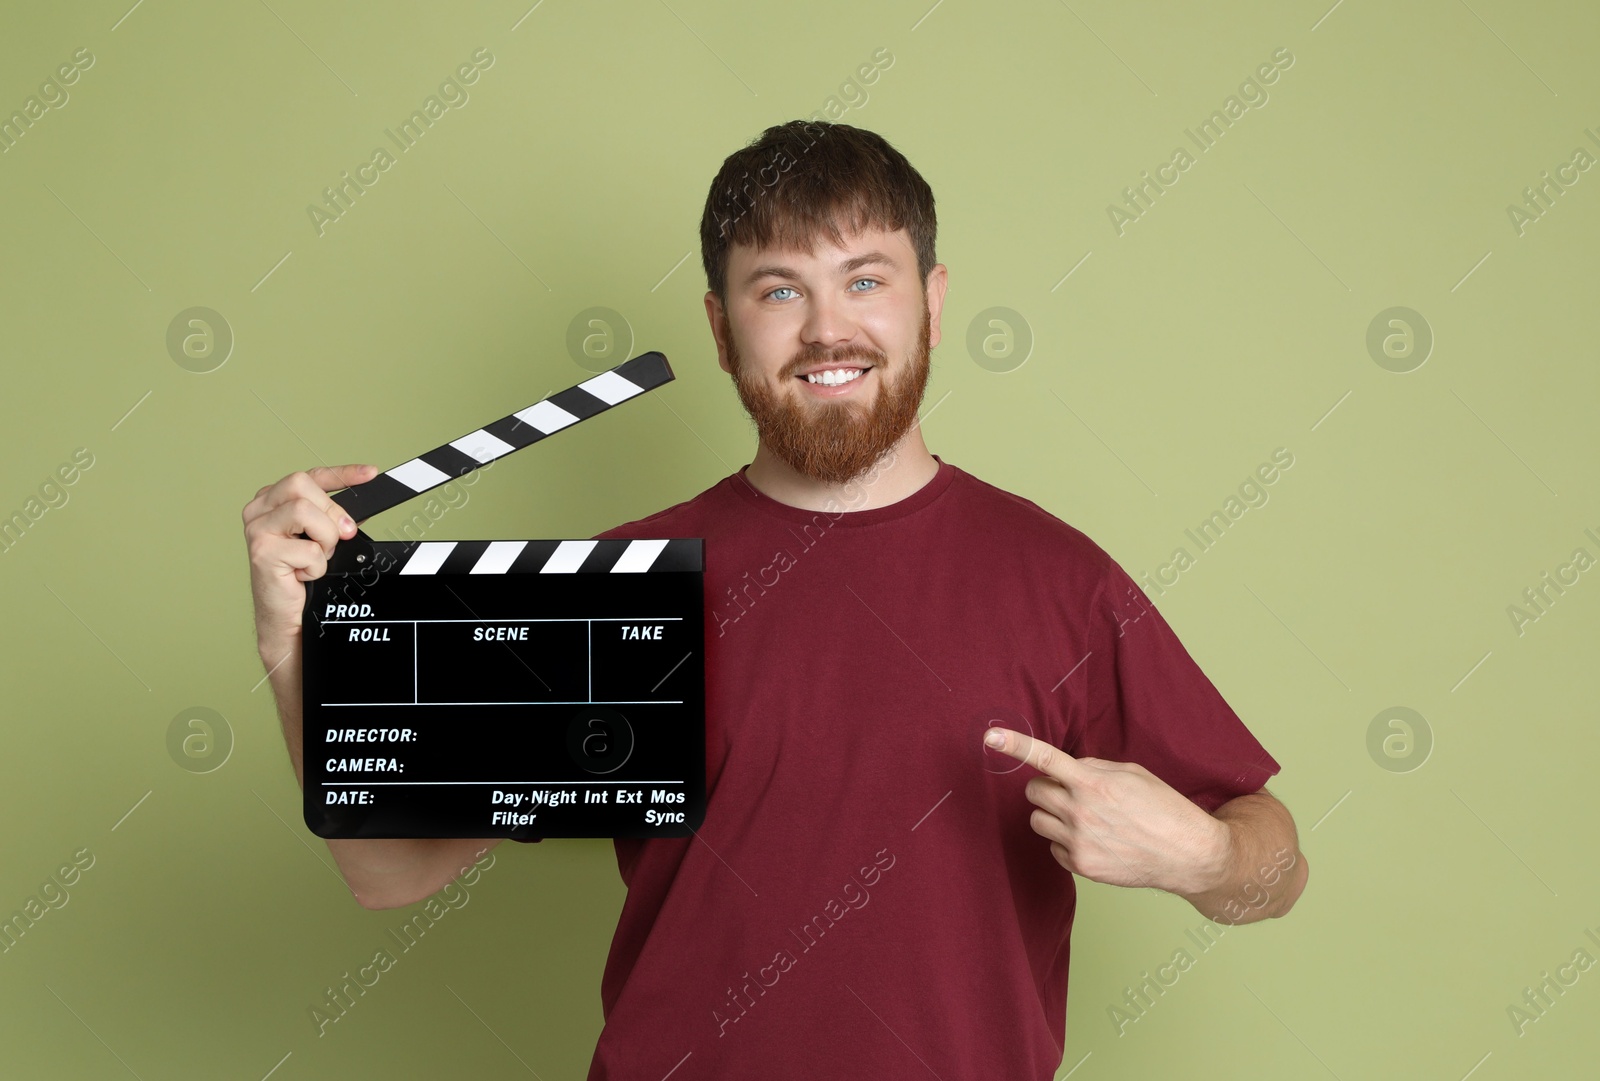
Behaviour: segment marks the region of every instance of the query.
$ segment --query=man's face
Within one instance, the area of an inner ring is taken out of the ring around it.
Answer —
[[[938,319],[944,294],[945,268],[935,267],[926,294],[917,273],[915,253],[905,231],[870,230],[848,237],[842,249],[821,236],[812,255],[790,250],[735,246],[729,254],[727,310],[708,292],[706,303],[718,341],[720,365],[733,376],[737,391],[766,448],[802,475],[839,485],[866,471],[893,446],[915,422],[929,374],[931,348],[938,343]]]

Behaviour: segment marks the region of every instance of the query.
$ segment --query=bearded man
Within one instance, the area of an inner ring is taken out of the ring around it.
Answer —
[[[1219,923],[1247,923],[1288,913],[1309,874],[1290,813],[1263,786],[1280,767],[1223,699],[1130,576],[1093,540],[1028,499],[993,486],[928,451],[917,418],[943,313],[948,268],[934,260],[936,221],[930,186],[882,136],[846,125],[796,121],[772,128],[722,163],[700,223],[706,310],[719,358],[758,433],[753,460],[689,500],[599,534],[599,538],[705,538],[707,815],[691,838],[614,839],[627,894],[600,984],[605,1019],[589,1078],[1051,1078],[1062,1061],[1076,874],[1106,884],[1173,892]],[[292,473],[245,506],[261,655],[272,676],[292,760],[300,772],[298,630],[306,580],[324,573],[327,554],[356,528],[326,492],[370,479],[374,466]],[[395,908],[428,897],[499,839],[328,840],[342,873],[365,908]],[[560,933],[537,926],[517,929],[520,948]],[[1068,464],[1038,460],[1041,486]],[[1128,1000],[1164,993],[1148,978]]]

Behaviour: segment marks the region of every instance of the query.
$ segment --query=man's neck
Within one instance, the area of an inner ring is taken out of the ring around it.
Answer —
[[[911,495],[932,480],[940,466],[925,446],[918,427],[912,427],[876,465],[854,479],[838,485],[816,480],[798,472],[759,442],[754,459],[744,472],[746,478],[759,492],[783,504],[813,511],[836,510],[857,511],[893,504]]]

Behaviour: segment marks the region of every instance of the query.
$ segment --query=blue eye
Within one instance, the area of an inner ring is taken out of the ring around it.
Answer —
[[[768,293],[767,296],[771,299],[777,292],[786,291],[793,292],[794,290],[790,287],[778,287]]]
[[[864,283],[874,286],[878,284],[875,280],[864,278],[858,280],[852,284],[857,285]],[[857,290],[860,291],[870,291],[868,290]]]

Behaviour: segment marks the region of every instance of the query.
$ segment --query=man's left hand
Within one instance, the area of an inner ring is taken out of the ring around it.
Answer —
[[[985,735],[985,745],[999,733],[1005,742],[993,748],[1041,771],[1026,783],[1026,797],[1036,806],[1029,819],[1032,829],[1048,841],[1055,860],[1067,870],[1095,881],[1126,887],[1150,887],[1188,897],[1214,888],[1226,873],[1230,855],[1229,827],[1138,764],[1086,757],[1076,758],[1049,744],[1012,730],[993,725]]]

